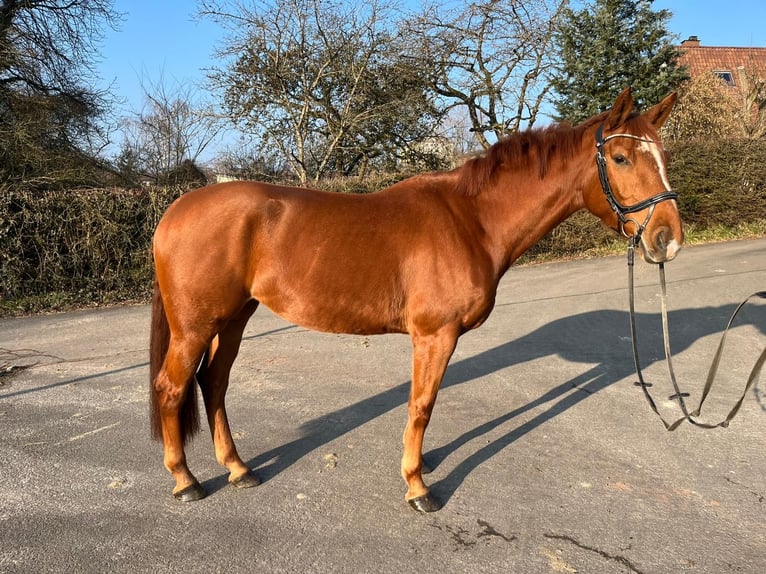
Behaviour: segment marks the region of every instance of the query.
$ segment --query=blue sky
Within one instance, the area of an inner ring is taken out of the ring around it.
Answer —
[[[194,17],[195,1],[191,0],[115,0],[115,10],[123,14],[123,20],[118,30],[108,30],[100,52],[99,73],[105,85],[113,85],[113,91],[122,99],[127,99],[126,106],[140,107],[142,100],[141,82],[149,83],[156,82],[163,74],[169,85],[175,80],[182,82],[203,82],[205,68],[212,66],[215,61],[213,55],[215,47],[222,38],[222,32],[218,26],[208,21],[198,21]]]
[[[223,38],[223,30],[209,21],[198,22],[194,17],[196,2],[192,0],[115,0],[116,10],[125,14],[119,31],[107,31],[98,68],[104,86],[112,85],[113,92],[126,103],[116,113],[123,116],[133,109],[139,109],[142,103],[141,81],[152,83],[164,74],[167,86],[172,86],[175,81],[186,83],[200,83],[204,81],[204,70],[215,63],[213,52]],[[766,47],[766,1],[758,0],[654,0],[654,9],[669,9],[673,14],[668,28],[682,40],[691,35],[697,35],[705,46],[753,46]]]

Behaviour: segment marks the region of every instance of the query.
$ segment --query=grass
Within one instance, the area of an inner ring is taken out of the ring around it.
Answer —
[[[722,225],[698,229],[695,225],[690,225],[685,228],[686,239],[686,243],[691,245],[736,240],[761,238],[766,236],[766,219],[753,222],[740,224],[733,227]]]
[[[765,238],[766,234],[766,219],[740,224],[733,226],[718,225],[711,227],[702,227],[694,224],[684,225],[685,236],[684,246],[696,245],[739,240]],[[588,259],[623,254],[627,248],[626,240],[613,234],[611,238],[598,245],[582,249],[574,253],[561,251],[553,247],[549,249],[525,255],[518,261],[517,265],[523,265],[581,259]],[[564,242],[567,238],[561,238]]]

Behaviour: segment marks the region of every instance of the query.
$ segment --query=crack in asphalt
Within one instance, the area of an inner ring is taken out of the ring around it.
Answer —
[[[766,500],[766,496],[754,490],[750,487],[740,483],[726,476],[722,477],[728,482],[732,484],[743,489],[758,498],[758,502],[762,503]]]
[[[513,535],[509,537],[501,533],[484,520],[477,519],[477,524],[483,528],[483,531],[478,534],[478,538],[487,537],[498,537],[507,542],[512,542],[516,540],[517,536]]]
[[[476,545],[481,538],[492,537],[499,538],[506,542],[512,542],[517,540],[517,536],[513,535],[509,536],[502,533],[497,530],[487,522],[478,518],[477,523],[481,530],[477,533],[462,527],[454,527],[447,525],[432,524],[431,526],[441,531],[446,531],[457,545],[464,548],[469,548]]]
[[[581,549],[598,554],[600,556],[606,559],[617,562],[625,566],[636,574],[644,574],[641,570],[636,567],[631,561],[623,556],[610,554],[607,552],[600,549],[583,544],[571,536],[554,534],[545,532],[544,537],[548,539],[557,540],[568,542]]]
[[[58,356],[45,353],[32,349],[12,349],[0,348],[0,358],[3,362],[2,366],[5,367],[9,364],[12,368],[29,367],[37,365],[39,361],[27,365],[10,365],[12,361],[16,361],[33,358],[45,358],[52,359],[58,363],[66,361],[64,359]]]

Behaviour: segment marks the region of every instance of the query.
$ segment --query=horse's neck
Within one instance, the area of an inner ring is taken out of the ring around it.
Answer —
[[[492,188],[483,191],[477,198],[483,225],[486,231],[491,253],[501,275],[511,264],[555,227],[575,212],[583,208],[582,190],[585,183],[583,169],[573,169],[569,173],[547,176],[541,180],[529,172],[511,172],[499,178]],[[583,165],[572,161],[571,165]]]

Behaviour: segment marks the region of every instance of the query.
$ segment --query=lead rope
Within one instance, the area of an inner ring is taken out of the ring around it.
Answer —
[[[762,351],[750,373],[741,396],[726,417],[721,422],[714,424],[706,423],[696,420],[711,389],[719,367],[727,334],[740,310],[754,297],[766,298],[766,291],[753,293],[737,306],[722,335],[711,365],[699,403],[696,409],[690,413],[687,408],[685,400],[690,395],[680,390],[672,365],[667,312],[667,295],[664,264],[659,263],[659,276],[661,288],[661,306],[664,346],[667,368],[675,392],[668,400],[677,400],[684,416],[671,423],[667,422],[660,413],[648,389],[653,385],[644,380],[640,365],[637,342],[635,321],[634,266],[636,239],[630,238],[628,250],[630,326],[634,362],[638,380],[635,385],[640,386],[650,406],[668,431],[674,431],[684,420],[701,428],[710,429],[720,427],[726,428],[738,412],[749,390],[759,375],[766,359],[766,348]]]

